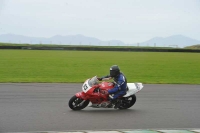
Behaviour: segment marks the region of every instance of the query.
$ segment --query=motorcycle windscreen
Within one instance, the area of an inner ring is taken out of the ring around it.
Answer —
[[[98,80],[96,76],[92,78],[85,81],[82,87],[83,92],[85,92],[85,93],[89,91],[92,87],[94,85],[98,84]]]

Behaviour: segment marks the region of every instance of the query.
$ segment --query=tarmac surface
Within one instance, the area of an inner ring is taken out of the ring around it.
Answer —
[[[25,132],[54,131],[59,132],[91,130],[94,131],[101,130],[126,130],[130,133],[129,129],[156,129],[160,130],[169,129],[193,129],[199,132],[200,126],[200,85],[169,85],[149,84],[145,84],[143,89],[138,93],[136,94],[137,100],[135,105],[129,109],[125,110],[107,109],[102,109],[87,107],[81,111],[72,111],[68,106],[69,99],[77,92],[81,91],[82,84],[59,84],[51,83],[53,84],[39,83],[32,84],[26,83],[0,83],[0,132]]]

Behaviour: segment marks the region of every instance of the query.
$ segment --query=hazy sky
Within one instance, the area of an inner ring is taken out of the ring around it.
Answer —
[[[200,40],[200,0],[0,0],[0,34],[10,33],[38,37],[50,37],[56,35],[72,35],[81,34],[86,36],[95,37],[104,41],[113,39],[120,40],[126,43],[133,43],[146,41],[154,37],[166,37],[178,34],[184,35],[195,39]]]

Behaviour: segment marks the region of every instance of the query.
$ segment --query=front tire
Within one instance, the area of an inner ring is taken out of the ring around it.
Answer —
[[[135,104],[136,100],[136,96],[134,95],[132,95],[128,97],[123,97],[122,101],[121,102],[121,106],[120,104],[119,109],[127,109],[131,107]]]
[[[73,110],[79,110],[83,109],[89,104],[89,100],[86,100],[86,101],[75,96],[73,96],[69,101],[68,106],[69,104],[69,107]]]

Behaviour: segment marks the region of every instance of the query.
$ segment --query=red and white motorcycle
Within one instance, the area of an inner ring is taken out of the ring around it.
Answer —
[[[135,104],[136,100],[136,98],[135,94],[140,91],[143,87],[143,84],[141,83],[127,83],[128,88],[127,93],[127,94],[122,97],[118,98],[118,101],[115,103],[110,102],[108,99],[108,97],[112,97],[112,95],[110,95],[107,93],[106,92],[110,89],[112,89],[115,85],[115,83],[111,82],[104,82],[106,81],[101,82],[100,83],[95,75],[94,77],[85,81],[82,87],[82,91],[77,93],[70,99],[68,104],[71,109],[74,110],[79,110],[83,109],[88,106],[90,107],[99,108],[112,108],[116,106],[115,104],[118,104],[117,108],[120,109],[126,109],[131,107]]]

